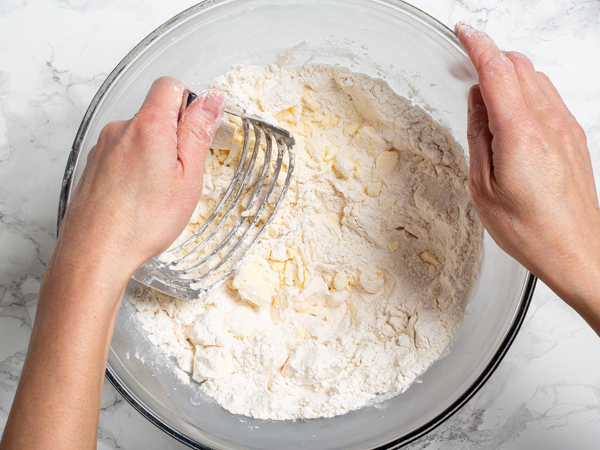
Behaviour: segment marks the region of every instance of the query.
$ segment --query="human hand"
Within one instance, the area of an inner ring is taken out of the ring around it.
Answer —
[[[530,60],[520,53],[500,51],[489,36],[460,22],[455,28],[479,75],[479,85],[472,88],[469,95],[468,138],[470,153],[470,167],[469,186],[475,207],[485,227],[499,246],[539,277],[577,310],[599,331],[600,299],[596,290],[600,272],[600,212],[585,134],[546,75],[536,72]]]
[[[60,229],[57,250],[68,253],[72,265],[79,265],[79,256],[95,262],[107,260],[127,278],[144,262],[165,250],[179,235],[187,224],[201,195],[204,161],[225,106],[224,96],[219,91],[208,91],[193,101],[179,118],[179,114],[185,91],[184,84],[167,76],[154,82],[139,112],[131,120],[111,122],[104,127],[95,146],[90,151],[85,169],[72,198]]]
[[[163,77],[154,82],[140,110],[132,120],[108,123],[101,132],[96,146],[91,150],[82,176],[74,192],[59,231],[58,241],[42,279],[31,340],[14,402],[0,444],[1,448],[95,448],[103,379],[112,335],[122,296],[129,277],[143,262],[164,250],[177,238],[188,222],[201,195],[204,161],[225,106],[225,98],[217,91],[210,91],[198,97],[179,115],[185,96],[185,85],[171,78]]]

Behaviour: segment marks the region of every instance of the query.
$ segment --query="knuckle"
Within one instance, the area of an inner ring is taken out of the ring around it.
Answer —
[[[151,92],[150,96],[154,99],[158,97],[161,98],[166,95],[168,97],[177,96],[181,96],[185,87],[185,85],[180,81],[172,77],[168,76],[162,76],[154,81],[150,91]]]
[[[168,76],[161,76],[155,80],[153,84],[159,87],[167,86],[171,86],[177,83],[178,83],[178,81],[172,77]]]
[[[167,143],[176,143],[175,135],[176,129],[176,123],[170,124],[164,113],[150,108],[139,114],[132,120],[132,121],[125,134],[126,141],[130,143],[135,143],[136,148],[148,148],[167,145]]]
[[[114,139],[120,135],[122,131],[124,126],[122,121],[111,121],[104,126],[99,135],[98,140],[98,144],[102,144],[110,141]]]
[[[88,153],[87,157],[87,161],[89,162],[94,159],[97,147],[97,145],[94,145],[90,150]]]
[[[562,112],[556,109],[552,109],[547,112],[546,122],[546,127],[550,128],[558,137],[560,139],[569,141],[577,139],[582,135],[579,134],[583,131],[577,122],[573,118],[565,116]]]
[[[513,51],[509,52],[507,52],[506,55],[511,61],[515,67],[525,68],[526,67],[533,67],[533,65],[531,61],[528,57],[521,53]]]
[[[544,135],[544,130],[540,123],[536,118],[529,114],[525,114],[523,115],[517,116],[515,122],[519,124],[516,128],[517,133],[521,136],[526,140],[538,138]]]
[[[562,114],[555,110],[549,113],[549,121],[553,129],[562,137],[566,137],[572,135],[574,128],[567,118]]]
[[[584,130],[578,122],[573,119],[572,130],[576,139],[582,144],[587,147],[587,136]]]
[[[525,141],[536,135],[539,131],[539,125],[537,121],[533,119],[527,114],[514,114],[510,119],[509,123],[506,123],[503,130],[506,138],[509,138],[517,142]]]
[[[546,148],[549,140],[547,131],[541,123],[535,120],[526,120],[519,125],[516,130],[515,139],[518,148],[526,149],[527,148]]]
[[[137,122],[136,120],[136,125],[141,128],[145,128],[154,124],[158,123],[163,122],[165,118],[165,114],[161,111],[159,111],[153,108],[148,108],[144,113],[139,116]]]
[[[158,130],[162,130],[166,120],[165,114],[162,112],[153,108],[147,108],[135,116],[131,123],[130,131],[132,135],[141,140],[145,136],[151,136]]]
[[[491,75],[508,73],[514,71],[514,66],[510,59],[504,55],[500,53],[491,57],[483,63],[483,71]]]

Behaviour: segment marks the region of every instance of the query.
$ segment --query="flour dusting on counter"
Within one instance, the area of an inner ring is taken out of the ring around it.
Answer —
[[[284,127],[295,136],[297,161],[290,189],[272,225],[230,280],[196,303],[175,299],[141,286],[129,293],[144,329],[166,355],[175,357],[180,367],[198,381],[202,390],[231,412],[263,419],[290,419],[331,417],[359,408],[382,393],[402,393],[442,352],[461,322],[469,294],[479,270],[483,231],[466,189],[467,167],[463,152],[447,130],[434,122],[424,111],[394,93],[385,82],[335,66],[311,65],[288,69],[275,65],[264,67],[241,65],[213,81],[212,87],[223,90],[232,101]],[[229,185],[241,147],[239,121],[224,118],[206,162],[203,195],[190,224],[178,242],[193,234],[208,216]]]

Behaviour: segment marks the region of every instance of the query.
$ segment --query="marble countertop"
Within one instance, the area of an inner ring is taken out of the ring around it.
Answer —
[[[41,277],[54,245],[59,190],[68,153],[84,112],[99,86],[124,55],[157,26],[193,4],[195,0],[1,0],[0,5],[0,433],[4,428],[24,359],[33,320]],[[526,320],[512,347],[490,380],[461,410],[434,431],[407,447],[411,449],[597,449],[600,431],[600,340],[580,317],[539,281]],[[413,4],[449,26],[462,19],[491,34],[502,48],[525,52],[540,70],[548,74],[587,133],[596,179],[600,181],[600,1],[590,0],[412,0]],[[98,440],[99,449],[187,449],[145,420],[105,382]]]

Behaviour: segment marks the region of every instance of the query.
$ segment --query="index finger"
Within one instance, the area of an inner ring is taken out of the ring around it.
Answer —
[[[518,78],[513,64],[510,59],[503,54],[494,42],[486,33],[479,31],[464,23],[459,23],[454,27],[458,37],[478,72],[480,89],[487,109],[491,124],[499,124],[511,122],[514,116],[527,110],[522,94]]]
[[[149,119],[158,119],[167,123],[172,126],[174,132],[176,131],[179,117],[179,113],[185,90],[185,85],[180,81],[167,76],[163,76],[155,80],[150,88],[138,114],[142,116],[149,116]]]
[[[129,137],[136,141],[151,145],[137,145],[130,148],[142,152],[152,150],[177,158],[177,133],[179,113],[185,90],[183,83],[170,77],[161,77],[153,82],[140,109],[129,123],[126,130]]]

